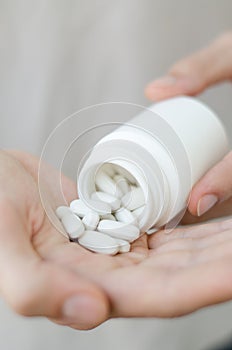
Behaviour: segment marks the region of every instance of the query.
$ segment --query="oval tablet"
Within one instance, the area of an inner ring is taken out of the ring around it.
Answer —
[[[98,171],[95,177],[95,183],[99,191],[105,192],[114,196],[118,198],[122,198],[120,197],[123,196],[123,192],[119,189],[121,188],[117,188],[116,184],[112,178],[108,176],[105,172],[100,170],[101,171]]]
[[[108,203],[101,201],[93,200],[89,200],[88,202],[89,208],[93,211],[97,212],[100,215],[106,215],[111,214],[111,207]]]
[[[91,211],[87,213],[82,220],[82,222],[84,225],[86,230],[95,230],[99,222],[100,218],[98,214],[98,213]]]
[[[102,215],[100,216],[101,220],[105,219],[106,220],[111,220],[116,221],[116,219],[114,215],[112,214],[108,214],[106,215]]]
[[[84,232],[85,229],[83,224],[81,221],[75,214],[71,213],[67,213],[66,215],[62,217],[61,221],[66,231],[70,237],[70,238],[75,239],[79,238]]]
[[[122,197],[122,205],[128,209],[131,210],[137,209],[145,204],[145,199],[144,194],[141,188],[139,187],[137,187]]]
[[[131,247],[129,242],[121,239],[116,239],[117,242],[119,246],[119,253],[126,253],[130,251],[130,247]]]
[[[82,200],[78,199],[75,200],[74,200],[70,203],[70,207],[71,211],[77,215],[82,218],[83,217],[90,211],[90,208],[86,205],[85,204]]]
[[[145,208],[145,204],[144,206],[142,206],[132,211],[132,212],[135,217],[140,218]]]
[[[100,215],[104,215],[111,214],[111,208],[109,204],[103,202],[91,200],[88,201],[88,207],[82,200],[78,199],[73,201],[70,204],[70,208],[72,211],[74,213],[80,217],[82,218],[90,211],[95,211]]]
[[[103,233],[88,230],[84,232],[84,234],[78,239],[78,243],[88,249],[95,252],[104,254],[115,255],[119,250],[119,246],[116,240],[113,238]]]
[[[113,179],[115,182],[117,187],[119,187],[123,193],[124,194],[125,194],[130,191],[130,185],[129,185],[127,180],[121,175],[115,175]]]
[[[117,220],[122,222],[134,225],[137,225],[137,219],[128,209],[124,208],[120,208],[116,213],[115,211],[115,216]]]
[[[71,209],[67,206],[60,206],[55,210],[57,211],[55,211],[58,218],[60,219],[68,213],[72,213]]]
[[[134,185],[136,185],[136,183],[137,183],[135,178],[125,169],[121,167],[117,167],[117,172],[121,175],[126,179],[128,180],[128,182]]]
[[[115,238],[126,240],[130,242],[131,242],[138,238],[140,234],[140,231],[138,227],[125,223],[117,221],[105,220],[101,220],[97,228],[98,231],[105,233]]]
[[[110,205],[111,209],[114,211],[120,208],[121,201],[118,198],[111,195],[107,193],[99,191],[92,193],[91,198],[92,199],[96,201],[101,201]]]

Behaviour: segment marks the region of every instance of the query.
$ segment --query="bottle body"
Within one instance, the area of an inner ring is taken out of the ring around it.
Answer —
[[[203,104],[192,98],[186,97],[178,97],[158,103],[136,116],[127,123],[106,136],[96,144],[81,170],[78,181],[78,192],[81,199],[88,202],[92,192],[96,191],[95,176],[103,164],[108,163],[128,171],[134,178],[143,191],[145,198],[145,208],[139,220],[140,231],[146,231],[153,227],[158,227],[162,226],[171,220],[186,207],[188,198],[192,187],[206,171],[224,156],[228,149],[228,144],[226,135],[222,125],[214,113]]]

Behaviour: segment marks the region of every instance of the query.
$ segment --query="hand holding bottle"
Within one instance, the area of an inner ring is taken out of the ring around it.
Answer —
[[[197,95],[210,86],[225,81],[232,81],[232,31],[222,35],[207,47],[196,53],[188,57],[181,60],[172,66],[166,77],[158,79],[150,83],[146,88],[145,92],[147,97],[152,100],[157,101],[180,95]],[[190,212],[194,217],[187,215],[184,220],[186,223],[205,220],[214,217],[227,215],[231,214],[232,198],[232,152],[230,152],[220,162],[204,175],[198,183],[193,188],[188,208]],[[197,219],[195,217],[201,217]]]

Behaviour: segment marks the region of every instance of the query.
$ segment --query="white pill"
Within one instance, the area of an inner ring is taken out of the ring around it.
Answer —
[[[115,175],[113,179],[115,182],[117,187],[119,187],[123,193],[124,194],[125,194],[130,191],[130,187],[127,180],[121,175]]]
[[[132,211],[133,215],[138,218],[140,218],[141,217],[143,212],[145,208],[145,204],[144,206],[142,206]]]
[[[107,163],[105,165],[104,163],[102,167],[101,168],[102,172],[103,171],[109,176],[113,178],[115,174],[115,170],[113,164]]]
[[[155,227],[153,228],[152,228],[146,231],[146,234],[149,235],[150,235],[160,230],[161,228],[156,227],[158,228]]]
[[[73,200],[70,204],[70,208],[72,211],[74,213],[80,217],[84,217],[90,210],[90,208],[86,205],[85,204],[82,200],[78,199],[77,200]]]
[[[114,196],[118,198],[121,198],[123,195],[122,191],[116,185],[116,184],[113,179],[104,172],[100,170],[100,171],[97,172],[95,179],[95,184],[96,184],[99,191],[105,192]]]
[[[97,228],[98,231],[101,232],[105,233],[111,236],[116,238],[126,240],[130,242],[131,242],[138,238],[140,233],[139,229],[136,226],[117,221],[105,220],[101,220]]]
[[[129,183],[136,185],[137,183],[135,178],[125,169],[121,167],[117,167],[117,172],[121,175],[126,179],[127,179]]]
[[[107,193],[99,191],[92,193],[91,198],[92,199],[96,201],[101,201],[106,203],[110,205],[111,209],[114,211],[120,208],[121,201],[117,198]]]
[[[62,217],[61,221],[66,231],[70,237],[70,238],[74,239],[78,238],[83,234],[85,229],[83,224],[81,221],[75,214],[71,213],[67,213],[66,215]]]
[[[116,219],[114,215],[110,214],[106,215],[101,215],[101,219],[110,220],[116,221]]]
[[[116,213],[115,211],[115,216],[117,220],[122,222],[134,225],[137,225],[137,219],[128,209],[124,208],[120,208]]]
[[[93,200],[89,200],[88,202],[89,208],[93,211],[97,212],[100,215],[106,215],[111,214],[111,207],[108,203],[101,201]]]
[[[79,239],[78,242],[80,244],[86,248],[92,251],[105,254],[114,255],[119,251],[119,246],[116,240],[113,238],[103,233],[92,231],[87,230]]]
[[[122,205],[128,209],[131,210],[137,209],[145,204],[145,200],[143,192],[141,188],[139,187],[137,187],[122,197]]]
[[[130,243],[126,241],[121,239],[118,239],[116,240],[119,246],[119,253],[126,253],[130,251]]]
[[[55,210],[57,211],[55,211],[58,218],[60,219],[68,213],[72,213],[71,209],[67,206],[60,206]]]
[[[110,214],[111,212],[111,208],[109,204],[103,202],[90,200],[88,202],[88,207],[82,200],[78,199],[79,200],[75,200],[70,203],[70,208],[72,211],[74,213],[80,217],[82,218],[90,211],[96,211],[99,215],[103,215]]]
[[[84,225],[86,230],[95,230],[98,224],[100,219],[99,215],[95,212],[93,211],[91,211],[87,213],[82,220],[82,222]]]

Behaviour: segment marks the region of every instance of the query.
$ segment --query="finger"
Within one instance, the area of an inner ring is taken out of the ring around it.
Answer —
[[[172,67],[169,71],[167,76],[156,80],[152,82],[146,87],[145,92],[146,96],[150,99],[156,101],[179,95],[194,95],[198,94],[211,85],[218,83],[224,80],[232,79],[232,32],[225,33],[207,47],[192,55],[181,60],[172,66]]]
[[[183,225],[197,224],[216,218],[218,218],[231,215],[232,205],[232,198],[229,198],[229,199],[219,203],[215,204],[210,210],[198,217],[193,215],[187,210],[184,216],[181,221],[182,226]]]
[[[2,295],[9,305],[17,312],[26,316],[44,316],[61,320],[64,324],[74,324],[80,329],[88,329],[96,326],[101,323],[108,317],[109,311],[109,307],[108,300],[103,292],[93,284],[81,277],[76,273],[64,268],[60,265],[50,262],[41,259],[39,255],[35,252],[31,244],[27,230],[27,225],[21,220],[21,216],[13,206],[5,201],[0,203],[0,211],[4,220],[0,220],[0,235],[1,239],[0,252],[0,273],[1,277],[0,290]]]
[[[231,268],[229,272],[226,263],[220,262],[192,267],[194,268],[184,269],[175,271],[171,270],[167,274],[166,269],[161,269],[158,267],[136,266],[136,270],[131,268],[126,268],[123,274],[118,271],[110,276],[108,283],[105,287],[111,299],[113,307],[113,315],[116,317],[174,317],[186,314],[194,311],[205,306],[225,301],[231,298],[232,292],[232,285],[227,282],[231,277]]]
[[[113,313],[114,317],[174,317],[183,315],[189,313],[206,306],[229,300],[232,296],[231,273],[231,256],[208,263],[204,263],[174,270],[163,269],[158,266],[145,266],[139,265],[135,268],[131,267],[125,268],[122,274],[119,269],[111,274],[107,280],[102,280],[103,287],[109,295],[113,308]]]
[[[232,241],[232,233],[231,228],[230,230],[220,231],[213,233],[209,232],[207,236],[196,238],[194,237],[178,238],[169,241],[156,247],[151,251],[151,255],[155,255],[158,259],[161,254],[167,253],[168,255],[172,255],[173,252],[178,252],[182,251],[196,253],[203,249],[210,248],[210,257],[212,254],[212,259],[216,258],[217,256],[211,247],[215,246],[215,250],[217,249],[222,252],[222,257],[225,257],[224,252],[229,251],[229,245],[231,249]],[[221,249],[222,246],[219,244],[227,242],[228,246],[225,246],[225,250]],[[170,257],[170,262],[175,266],[176,262]]]
[[[230,282],[231,278],[231,257],[196,265],[191,268],[184,269],[178,274],[177,272],[177,278],[173,277],[167,285],[166,294],[164,296],[166,300],[166,303],[164,311],[164,317],[169,317],[170,310],[174,316],[179,316],[184,315],[210,305],[214,305],[220,303],[230,300],[232,296],[232,286]]]
[[[205,237],[208,238],[208,236],[213,236],[228,230],[232,228],[232,219],[228,220],[219,221],[200,225],[198,225],[179,227],[172,231],[171,234],[165,234],[165,231],[161,230],[154,234],[149,236],[148,241],[148,245],[150,249],[155,249],[163,245],[169,244],[169,242],[174,241],[180,241],[180,240],[184,241],[187,239],[200,239]]]
[[[191,193],[191,196],[189,201],[188,208],[191,214],[197,216],[201,216],[208,212],[212,208],[216,205],[228,200],[228,205],[224,210],[224,215],[231,213],[231,201],[229,200],[232,196],[232,179],[231,175],[232,169],[232,152],[231,152],[225,156],[222,161],[221,161],[206,173],[198,182],[194,187]]]

